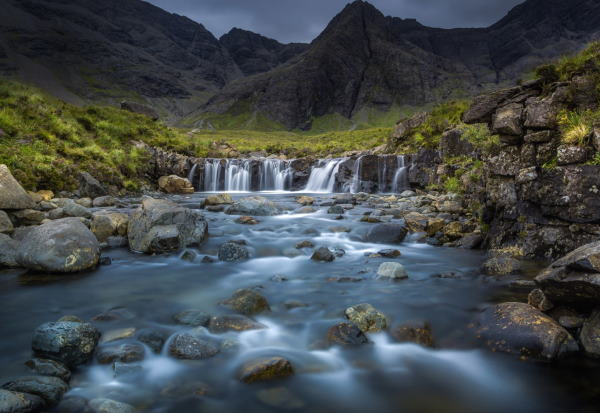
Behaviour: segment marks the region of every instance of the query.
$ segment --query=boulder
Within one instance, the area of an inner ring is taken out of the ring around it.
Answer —
[[[430,324],[426,322],[420,322],[412,321],[414,322],[409,322],[396,327],[391,331],[391,335],[394,339],[396,341],[400,343],[413,343],[425,347],[434,347],[434,342],[432,330]]]
[[[73,200],[76,204],[82,206],[86,208],[90,208],[93,206],[93,202],[92,198],[88,197],[84,197],[82,198],[81,198]]]
[[[208,196],[205,201],[205,205],[209,206],[224,205],[228,205],[233,203],[233,200],[230,194],[222,193],[221,194],[217,194]]]
[[[345,310],[345,315],[347,319],[353,323],[365,333],[372,332],[378,332],[384,330],[388,327],[388,322],[385,315],[377,310],[371,305],[367,303],[363,303],[350,307]]]
[[[0,163],[0,209],[5,210],[35,208],[35,203],[31,197],[14,178],[6,165]]]
[[[545,360],[554,360],[574,352],[578,351],[578,345],[571,335],[553,319],[528,304],[513,302],[507,302],[490,307],[483,312],[478,320],[476,334],[491,350],[515,354],[525,358],[531,358]]]
[[[525,127],[532,129],[554,129],[557,124],[557,116],[559,109],[550,99],[529,98],[527,101],[525,113]]]
[[[162,349],[170,334],[166,331],[161,329],[153,328],[142,329],[138,334],[137,339],[141,342],[145,344],[155,353],[161,353]]]
[[[401,243],[405,238],[408,232],[405,226],[393,223],[383,223],[371,226],[365,236],[365,241],[372,243],[395,244]]]
[[[37,396],[25,393],[9,391],[9,390],[0,389],[0,412],[7,413],[22,413],[37,412],[43,410],[45,406],[44,400]]]
[[[170,355],[178,359],[191,360],[200,360],[213,357],[221,351],[218,346],[204,334],[197,330],[190,330],[192,331],[176,334],[170,341],[168,349]]]
[[[129,216],[123,213],[109,212],[111,213],[103,212],[96,212],[92,217],[90,229],[95,235],[99,242],[106,242],[110,236],[126,236],[129,222]]]
[[[57,377],[47,376],[29,376],[25,377],[21,377],[6,383],[1,387],[4,389],[10,391],[31,394],[40,397],[44,402],[47,407],[52,407],[57,405],[64,394],[68,391],[69,387],[63,380]]]
[[[330,345],[353,346],[365,344],[370,342],[362,330],[352,323],[338,323],[328,329],[327,336],[327,340]]]
[[[230,241],[223,244],[219,247],[218,254],[219,260],[227,262],[234,262],[246,260],[248,259],[250,255],[248,250],[246,247],[235,242]]]
[[[70,368],[76,367],[89,361],[99,340],[100,334],[98,330],[88,323],[70,322],[52,322],[41,325],[34,332],[32,343],[32,348],[34,353],[37,357],[50,359],[58,361]]]
[[[600,357],[600,310],[596,310],[591,315],[584,323],[580,335],[580,340],[586,354],[596,358]]]
[[[588,306],[600,303],[600,241],[582,246],[554,262],[537,276],[535,280],[537,285],[541,288],[548,299],[555,303],[563,303]]]
[[[128,225],[128,236],[130,248],[134,251],[151,254],[174,251],[202,243],[208,235],[208,224],[200,211],[189,209],[178,205],[171,201],[145,198],[140,206],[133,214]]]
[[[45,218],[46,220],[46,215],[41,211],[29,209],[25,209],[23,210],[19,210],[12,213],[12,216],[18,221],[19,225],[39,225]]]
[[[270,310],[270,307],[266,298],[254,290],[246,289],[242,289],[235,291],[231,298],[225,301],[224,304],[228,306],[236,312],[245,315],[255,315]]]
[[[316,200],[312,197],[308,196],[298,196],[300,197],[296,197],[296,202],[300,204],[301,205],[306,206],[313,205],[315,201]]]
[[[102,196],[94,199],[92,205],[97,208],[115,206],[117,203],[117,199],[111,196]]]
[[[344,208],[342,206],[338,205],[334,205],[330,207],[329,207],[327,211],[328,214],[343,215],[345,212]]]
[[[243,225],[256,225],[260,223],[259,221],[252,217],[248,216],[241,216],[234,221],[237,223]]]
[[[289,360],[279,357],[270,357],[266,358],[261,358],[247,362],[240,368],[239,377],[240,381],[247,383],[262,382],[285,378],[293,375],[294,371],[293,367]]]
[[[311,257],[311,260],[321,262],[333,262],[335,259],[335,255],[329,248],[325,247],[321,247],[317,249],[316,249]]]
[[[81,196],[86,197],[95,198],[107,195],[107,191],[101,183],[95,178],[87,172],[81,172],[78,177],[79,181],[79,191]]]
[[[485,261],[482,266],[482,269],[485,274],[492,276],[501,276],[512,275],[520,273],[522,269],[522,265],[521,261],[515,258],[507,256],[500,255],[498,256],[492,257]]]
[[[472,104],[469,108],[463,115],[463,121],[468,124],[485,123],[490,123],[492,120],[492,116],[502,102],[519,92],[521,88],[515,87],[517,88],[505,89],[480,95],[474,98]]]
[[[273,216],[281,213],[280,208],[274,203],[263,197],[257,196],[247,197],[234,202],[232,205],[225,210],[225,214],[234,215],[259,216]]]
[[[36,373],[43,376],[50,376],[59,378],[65,382],[69,382],[71,377],[71,373],[69,369],[64,365],[56,361],[48,359],[34,358],[29,360],[24,364]]]
[[[94,234],[77,218],[66,218],[49,222],[34,228],[27,232],[20,244],[17,260],[21,266],[32,270],[59,273],[68,273],[82,271],[93,268],[97,265],[100,257],[100,250],[98,242]]]
[[[19,247],[20,245],[19,241],[12,239],[8,235],[0,233],[0,268],[5,267],[14,268],[19,267],[18,258]]]
[[[230,331],[238,331],[236,332],[251,330],[262,329],[266,328],[266,326],[253,320],[248,317],[241,315],[225,315],[223,316],[216,316],[211,318],[209,325],[210,331],[214,333],[222,333]]]
[[[170,194],[194,194],[194,188],[191,182],[187,178],[183,178],[176,175],[170,175],[168,176],[163,176],[159,178],[158,183],[159,189],[164,192]]]
[[[82,205],[75,202],[67,202],[63,207],[63,213],[67,216],[72,217],[89,218],[93,217],[91,211],[86,207]]]
[[[543,312],[546,312],[550,310],[554,307],[553,303],[545,296],[544,292],[540,289],[534,289],[529,293],[528,298],[528,304],[538,309]]]
[[[88,406],[92,413],[134,413],[135,410],[134,407],[128,404],[109,399],[103,398],[96,398],[89,401]]]
[[[379,267],[377,273],[377,278],[381,278],[395,280],[399,280],[406,279],[409,277],[407,272],[403,265],[399,263],[395,262],[383,262]]]
[[[5,234],[12,233],[14,229],[14,228],[13,224],[8,215],[5,211],[0,210],[0,234],[4,233]]]

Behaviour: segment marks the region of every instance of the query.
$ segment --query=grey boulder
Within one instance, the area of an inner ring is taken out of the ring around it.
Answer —
[[[69,322],[52,322],[41,325],[34,332],[32,343],[32,348],[34,353],[37,357],[55,360],[60,362],[71,368],[84,364],[90,360],[100,337],[99,331],[89,323]]]

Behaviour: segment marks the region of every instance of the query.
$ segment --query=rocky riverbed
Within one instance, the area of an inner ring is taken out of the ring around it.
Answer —
[[[87,411],[98,412],[232,410],[275,411],[279,410],[416,411],[447,409],[451,411],[550,411],[593,405],[597,393],[589,385],[597,375],[598,335],[598,246],[590,244],[554,263],[524,261],[516,249],[479,251],[484,235],[459,195],[409,191],[394,195],[269,193],[164,195],[116,199],[103,194],[97,184],[84,175],[81,188],[90,198],[61,198],[47,191],[29,195],[5,173],[1,225],[0,316],[4,334],[0,344],[1,378],[0,411]],[[163,182],[178,189],[188,187],[174,178]]]

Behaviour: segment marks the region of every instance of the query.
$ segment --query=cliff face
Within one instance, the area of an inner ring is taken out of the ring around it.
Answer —
[[[240,101],[249,102],[254,110],[261,112],[290,128],[310,128],[312,118],[332,113],[351,117],[364,108],[387,110],[393,105],[420,105],[456,96],[471,95],[504,82],[513,81],[525,71],[544,61],[565,53],[571,53],[580,49],[591,40],[597,38],[600,28],[600,0],[550,1],[528,0],[491,27],[483,29],[460,29],[446,30],[426,27],[415,21],[386,17],[367,2],[357,1],[347,6],[328,26],[303,55],[267,73],[232,82],[210,101],[205,110],[223,114]]]
[[[163,111],[177,116],[196,106],[232,80],[243,75],[227,51],[212,34],[201,25],[181,16],[168,13],[148,3],[136,0],[104,0],[100,2],[92,0],[5,0],[0,18],[0,47],[4,52],[4,60],[0,52],[0,68],[7,74],[14,74],[32,82],[69,101],[104,102],[110,103],[125,98],[146,100]]]
[[[273,39],[268,38],[256,33],[236,28],[235,28],[220,38],[220,42],[228,51],[244,75],[247,76],[269,71],[293,58],[307,50],[309,46],[308,44],[300,43],[283,44]]]

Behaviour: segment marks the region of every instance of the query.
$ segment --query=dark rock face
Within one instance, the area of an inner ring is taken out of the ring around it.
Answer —
[[[518,355],[523,357],[546,360],[554,360],[573,352],[578,351],[578,345],[571,335],[553,319],[528,304],[508,302],[496,305],[485,310],[479,319],[476,333],[485,345],[494,351],[499,351]]]
[[[155,121],[159,119],[158,113],[152,108],[148,106],[134,102],[127,101],[123,101],[120,108],[128,111],[146,116]]]
[[[587,354],[597,358],[600,357],[600,311],[596,310],[598,311],[593,312],[589,319],[584,322],[583,327],[581,331],[580,338],[582,345],[584,349]]]
[[[103,196],[107,195],[107,191],[101,183],[95,178],[87,172],[81,172],[79,176],[79,182],[80,186],[79,190],[81,196],[86,197],[94,198]]]
[[[32,343],[32,348],[36,356],[46,358],[58,361],[71,368],[88,362],[91,358],[100,336],[100,333],[90,323],[64,322],[55,322],[42,325],[35,330]]]
[[[69,386],[61,379],[57,377],[43,376],[32,376],[28,377],[22,377],[6,383],[2,386],[4,389],[16,392],[32,394],[43,399],[47,407],[51,407],[56,405],[68,390]]]
[[[225,47],[244,75],[248,76],[260,73],[266,72],[284,63],[308,49],[309,45],[300,43],[282,44],[277,41],[246,30],[235,28],[219,39],[220,43]]]
[[[164,110],[180,116],[191,107],[186,98],[214,92],[225,84],[242,75],[227,51],[212,34],[201,25],[187,18],[166,12],[148,3],[134,0],[111,0],[100,3],[92,0],[86,0],[70,3],[42,0],[30,1],[10,0],[5,5],[0,38],[8,53],[8,61],[14,64],[17,74],[26,74],[27,67],[12,57],[18,53],[46,67],[49,73],[65,74],[59,78],[53,76],[41,85],[63,98],[77,102],[82,100],[115,102],[134,93]]]
[[[351,323],[339,323],[329,328],[327,335],[327,340],[330,345],[352,346],[370,343],[367,337],[359,327]]]
[[[416,105],[452,97],[454,90],[460,89],[474,94],[484,88],[514,79],[526,70],[551,57],[577,50],[589,41],[600,26],[600,19],[596,17],[600,6],[595,2],[569,2],[528,0],[493,26],[483,29],[444,30],[426,27],[414,20],[386,17],[367,2],[357,1],[349,5],[333,19],[325,30],[302,56],[275,70],[229,84],[223,91],[209,101],[207,109],[212,112],[225,113],[238,102],[250,102],[253,108],[289,128],[310,128],[310,118],[335,112],[349,118],[365,107],[387,110],[394,104]],[[491,115],[485,112],[485,105],[481,105],[480,116]],[[553,56],[547,55],[551,44]]]
[[[8,413],[24,413],[41,411],[45,406],[44,400],[37,396],[29,394],[0,389],[0,411]]]
[[[35,358],[30,360],[25,363],[28,367],[37,373],[44,376],[50,376],[57,377],[61,379],[66,382],[70,381],[71,373],[62,363],[47,359]]]

